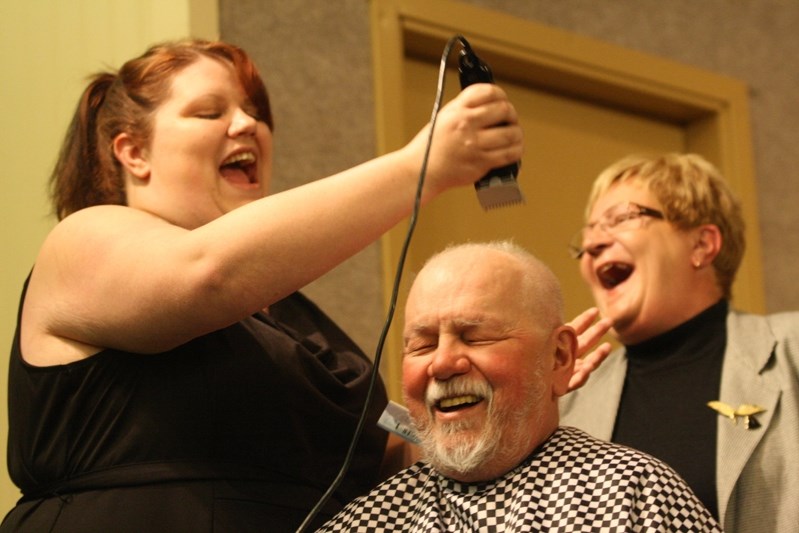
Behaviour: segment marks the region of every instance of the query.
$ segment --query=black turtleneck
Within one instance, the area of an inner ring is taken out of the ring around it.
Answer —
[[[646,452],[666,462],[680,474],[714,516],[718,517],[717,501],[715,488],[716,460],[717,413],[705,405],[710,401],[719,399],[721,373],[726,337],[727,300],[721,300],[690,320],[663,334],[636,345],[626,346],[628,366],[612,440]]]

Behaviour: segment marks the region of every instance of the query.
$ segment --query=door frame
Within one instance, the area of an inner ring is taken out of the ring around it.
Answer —
[[[462,34],[490,65],[495,75],[558,94],[637,114],[679,126],[685,133],[686,151],[700,153],[719,168],[741,200],[746,227],[747,249],[734,285],[736,308],[754,312],[764,312],[765,308],[755,179],[751,141],[748,88],[740,80],[507,15],[450,0],[370,0],[377,148],[379,155],[394,150],[407,143],[405,123],[403,64],[409,58],[429,60],[438,64],[444,46],[453,35]],[[382,370],[391,398],[399,402],[401,367],[401,333],[395,327],[386,338]],[[386,235],[381,242],[385,301],[390,302],[394,277],[406,227],[402,225]]]

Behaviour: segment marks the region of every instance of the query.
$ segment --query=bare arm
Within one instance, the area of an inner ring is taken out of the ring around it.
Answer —
[[[152,215],[127,207],[107,206],[85,209],[65,219],[51,232],[37,260],[23,314],[23,353],[33,364],[49,364],[82,358],[107,347],[145,353],[161,351],[230,324],[304,286],[370,244],[410,213],[427,138],[426,127],[406,147],[325,179],[247,204],[191,232]],[[476,85],[462,92],[440,112],[432,147],[423,198],[426,202],[451,187],[470,185],[490,169],[522,158],[522,135],[515,112],[498,86]]]

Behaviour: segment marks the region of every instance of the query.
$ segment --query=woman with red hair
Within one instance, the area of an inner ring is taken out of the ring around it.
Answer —
[[[115,72],[95,75],[81,98],[52,177],[53,202],[60,221],[45,240],[23,291],[9,374],[9,472],[24,495],[0,527],[1,531],[279,531],[296,529],[333,480],[343,460],[365,400],[372,363],[344,333],[297,291],[373,242],[410,213],[429,132],[428,125],[405,147],[340,173],[279,194],[270,195],[273,123],[267,92],[251,59],[234,45],[196,40],[156,45]],[[492,169],[520,160],[523,137],[515,110],[499,87],[482,83],[468,88],[441,109],[430,153],[423,203],[454,187],[470,185]],[[386,436],[374,424],[386,401],[380,386],[349,474],[319,515],[318,524],[376,482]]]

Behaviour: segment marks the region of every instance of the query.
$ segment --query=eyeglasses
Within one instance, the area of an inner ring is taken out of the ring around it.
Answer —
[[[602,214],[597,221],[587,224],[572,237],[569,246],[570,255],[575,259],[580,259],[586,252],[586,237],[597,228],[609,235],[613,236],[622,231],[641,228],[643,217],[650,217],[658,219],[665,219],[664,214],[660,211],[631,202],[624,202],[611,207]]]

